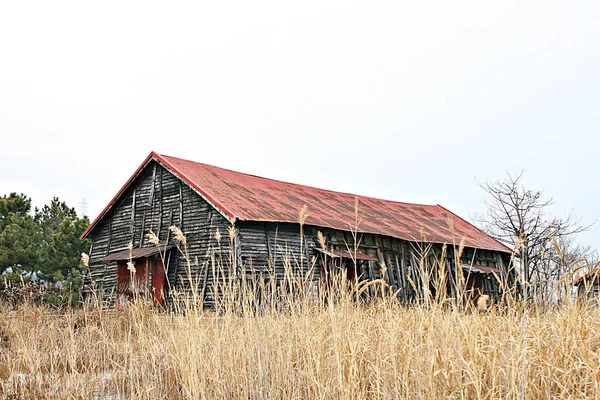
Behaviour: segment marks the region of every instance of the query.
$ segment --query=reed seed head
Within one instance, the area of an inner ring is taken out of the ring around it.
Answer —
[[[85,253],[81,253],[81,255],[80,259],[82,263],[85,267],[89,267],[89,255]]]
[[[159,239],[155,232],[154,233],[151,229],[150,231],[147,235],[147,236],[149,243],[154,244],[152,245],[158,246],[159,244]]]
[[[174,235],[174,239],[181,243],[185,245],[187,244],[187,239],[186,237],[181,230],[181,229],[174,225],[173,225],[169,228],[173,235]]]

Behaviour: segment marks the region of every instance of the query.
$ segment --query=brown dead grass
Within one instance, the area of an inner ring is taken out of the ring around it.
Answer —
[[[518,308],[487,313],[460,312],[439,306],[402,307],[392,301],[382,301],[367,307],[344,301],[322,307],[298,307],[289,312],[274,312],[259,316],[228,312],[218,316],[208,312],[199,312],[194,315],[168,315],[138,303],[119,311],[69,311],[58,314],[39,306],[24,306],[13,312],[0,311],[0,398],[242,398],[428,398],[520,398],[524,392],[527,398],[600,398],[600,315],[596,307],[571,304],[544,311],[533,309],[528,312],[525,334],[523,338],[523,311]]]

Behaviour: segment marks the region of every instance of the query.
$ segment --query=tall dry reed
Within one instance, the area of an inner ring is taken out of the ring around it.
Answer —
[[[194,315],[162,313],[140,302],[119,310],[71,310],[57,315],[44,307],[23,305],[14,311],[2,311],[0,321],[0,396],[16,398],[306,398],[521,398],[523,388],[527,398],[598,398],[600,394],[600,314],[595,306],[573,303],[544,310],[533,308],[528,311],[526,330],[522,331],[523,313],[520,308],[492,309],[489,313],[463,312],[439,305],[404,307],[395,301],[380,299],[366,307],[344,298],[320,307],[297,306],[288,310],[257,314],[226,310],[218,315],[210,311],[199,311]]]
[[[283,285],[274,285],[273,280],[254,281],[243,273],[220,272],[213,256],[212,265],[220,286],[213,296],[221,296],[218,308],[208,310],[202,307],[205,289],[191,268],[198,262],[188,258],[184,234],[173,230],[187,265],[191,292],[180,298],[174,295],[175,313],[154,308],[142,299],[120,309],[86,308],[57,312],[44,307],[24,304],[15,309],[0,306],[0,397],[13,398],[181,399],[218,398],[262,399],[299,398],[363,399],[368,398],[474,399],[523,398],[600,398],[600,313],[594,304],[569,301],[549,307],[522,304],[514,299],[482,311],[451,299],[440,287],[435,292],[444,294],[409,306],[399,301],[397,294],[385,289],[385,282],[364,283],[330,280],[330,295],[315,300],[306,290],[311,273],[295,275],[291,261]],[[383,289],[368,304],[358,299],[374,285]],[[447,278],[443,270],[428,269],[429,278],[442,282]],[[235,227],[228,232],[230,247],[235,245]]]

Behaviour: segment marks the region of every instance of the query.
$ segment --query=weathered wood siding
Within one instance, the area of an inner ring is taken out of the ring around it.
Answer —
[[[182,279],[190,272],[196,277],[201,266],[205,264],[211,249],[222,253],[230,249],[220,250],[214,235],[218,227],[225,234],[229,224],[228,220],[177,177],[157,163],[152,161],[138,176],[113,207],[91,233],[92,243],[90,254],[90,267],[85,278],[83,294],[87,297],[94,292],[102,296],[107,305],[113,305],[115,300],[116,274],[116,262],[103,263],[98,260],[108,254],[127,249],[129,242],[133,243],[134,248],[151,246],[146,235],[149,231],[155,232],[163,244],[167,240],[171,243],[175,243],[169,228],[172,224],[178,226],[186,233],[188,248],[187,257],[180,251],[173,249],[165,255],[168,271],[168,283],[166,289],[170,288],[184,292],[190,290],[190,283],[188,279]],[[207,292],[211,292],[209,283],[200,282],[200,286],[209,286]],[[209,273],[207,279],[211,280],[213,276]]]
[[[403,301],[414,301],[422,298],[425,290],[431,290],[433,285],[429,281],[429,288],[422,280],[424,270],[431,278],[435,278],[436,271],[443,267],[448,277],[454,277],[456,272],[454,252],[454,246],[446,246],[444,262],[442,256],[442,245],[412,242],[375,234],[356,234],[346,231],[331,230],[326,228],[312,227],[312,238],[314,245],[310,248],[320,247],[317,231],[321,231],[326,241],[327,249],[354,251],[369,255],[379,260],[358,262],[358,281],[384,280],[389,286],[387,290],[391,290]],[[465,248],[460,258],[462,264],[472,264],[492,267],[504,270],[509,261],[507,256],[494,251]],[[500,294],[499,283],[493,275],[489,274],[485,278],[487,293],[494,295]],[[446,288],[447,295],[454,296],[455,282],[448,278]],[[372,296],[377,288],[370,288],[369,292]]]
[[[422,273],[425,269],[433,277],[436,269],[445,268],[448,277],[455,276],[455,267],[454,246],[446,246],[445,261],[440,264],[442,257],[442,245],[421,244],[373,234],[361,234],[355,235],[351,232],[335,230],[307,225],[303,229],[304,239],[300,248],[300,226],[296,224],[287,224],[263,222],[245,222],[240,224],[239,234],[241,261],[244,268],[256,275],[269,276],[276,276],[278,280],[282,280],[287,270],[295,274],[311,271],[316,282],[321,278],[319,264],[322,260],[323,255],[315,250],[321,246],[318,240],[318,234],[320,230],[325,239],[327,249],[351,251],[355,249],[359,252],[374,257],[378,261],[358,261],[358,281],[384,280],[388,285],[386,290],[392,290],[401,300],[412,301],[422,298],[425,290],[432,291],[433,285],[423,283]],[[462,264],[471,264],[494,267],[502,270],[509,262],[498,253],[493,251],[465,248],[460,258]],[[486,276],[486,290],[492,294],[499,293],[499,285],[493,276]],[[449,278],[445,292],[452,297],[455,284]],[[371,288],[368,294],[373,295],[377,288]]]
[[[193,291],[202,295],[203,302],[208,306],[213,305],[222,292],[222,283],[226,280],[240,279],[241,274],[272,278],[282,281],[288,273],[305,275],[310,273],[316,283],[320,280],[322,254],[315,250],[320,247],[318,232],[322,232],[328,249],[352,251],[356,248],[360,252],[374,257],[377,261],[359,261],[358,266],[358,279],[362,281],[381,279],[387,283],[385,290],[392,290],[401,300],[410,301],[422,298],[424,291],[432,289],[421,283],[422,270],[433,270],[435,264],[439,270],[443,246],[417,243],[374,234],[362,234],[354,235],[350,232],[305,225],[301,231],[300,224],[241,221],[233,228],[223,214],[206,201],[186,184],[154,160],[137,177],[113,207],[96,226],[91,234],[93,244],[90,253],[90,267],[86,275],[83,293],[89,298],[93,292],[100,294],[109,306],[115,303],[116,263],[103,263],[98,260],[109,254],[126,249],[131,241],[135,248],[151,246],[146,235],[149,231],[154,231],[162,242],[176,243],[168,227],[176,225],[186,234],[187,248],[173,249],[165,255],[167,267],[167,300],[175,291],[186,295]],[[473,264],[493,267],[504,270],[509,261],[506,255],[491,251],[465,248],[460,258],[461,264]],[[449,276],[454,276],[456,270],[453,246],[447,246],[444,267]],[[486,290],[498,292],[497,283],[488,275]],[[448,294],[452,295],[453,283],[450,279],[447,286]],[[377,288],[371,287],[366,295],[373,295]]]
[[[320,247],[318,240],[318,233],[319,229],[324,236],[327,249],[342,250],[367,254],[378,261],[359,261],[357,265],[358,281],[384,280],[389,286],[387,290],[391,290],[404,300],[412,299],[415,295],[415,291],[409,281],[409,276],[414,280],[417,273],[416,263],[411,244],[405,241],[379,235],[356,233],[313,227],[313,235],[316,246]],[[373,295],[376,288],[371,286],[368,294]]]
[[[319,271],[311,271],[315,243],[311,227],[304,227],[302,236],[300,232],[300,224],[261,222],[241,222],[239,228],[239,238],[240,258],[245,271],[260,275],[277,277],[278,280],[282,280],[287,271],[295,275],[312,273],[315,280],[319,279]]]

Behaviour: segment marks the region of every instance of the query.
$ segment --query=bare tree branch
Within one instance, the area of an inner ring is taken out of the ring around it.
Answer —
[[[589,229],[593,225],[581,225],[572,213],[563,218],[556,217],[549,214],[549,208],[555,203],[551,197],[546,197],[542,191],[528,189],[523,186],[522,179],[524,174],[522,170],[518,175],[507,174],[505,179],[492,182],[478,183],[488,196],[483,202],[487,208],[483,214],[475,215],[475,219],[487,233],[498,239],[512,244],[521,243],[516,252],[520,260],[523,278],[531,286],[534,279],[538,282],[546,282],[564,273],[566,268],[566,259],[575,260],[578,255],[592,252],[589,248],[585,249],[575,245],[574,236]],[[555,245],[556,240],[563,244],[570,253],[564,251],[558,252]]]

